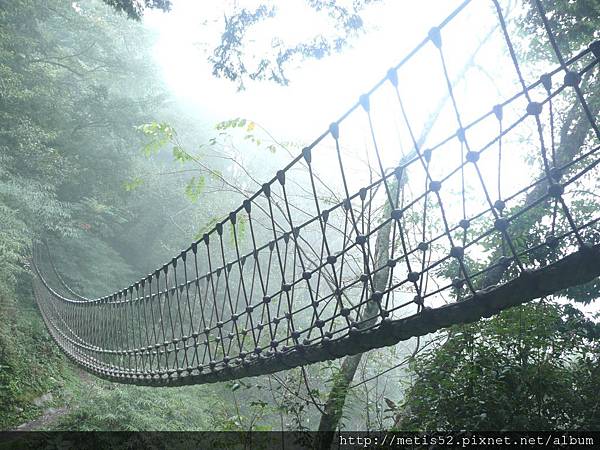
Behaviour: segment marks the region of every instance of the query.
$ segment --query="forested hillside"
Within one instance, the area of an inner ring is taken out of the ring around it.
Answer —
[[[34,243],[48,253],[61,278],[74,290],[91,299],[115,291],[152,272],[200,238],[298,155],[304,144],[246,117],[213,118],[174,95],[155,56],[158,32],[146,23],[145,14],[166,17],[177,2],[160,1],[130,2],[124,1],[0,0],[0,430],[10,430],[31,422],[25,429],[72,430],[319,430],[344,429],[453,430],[600,429],[597,386],[600,381],[600,330],[596,318],[599,279],[465,325],[458,325],[377,350],[267,375],[213,384],[168,388],[130,386],[97,379],[69,361],[50,337],[34,299],[32,257]],[[278,42],[278,56],[257,57],[245,38],[247,31],[278,18],[273,1],[249,11],[233,4],[222,7],[227,18],[209,57],[214,76],[228,81],[237,89],[293,85],[296,66],[335,57],[360,42],[371,31],[370,14],[385,3],[364,0],[344,8],[335,2],[307,2],[316,14],[327,16],[332,32],[290,47]],[[568,2],[544,0],[561,49],[570,56],[600,38],[600,4],[597,0]],[[549,70],[557,65],[531,1],[505,2],[510,29],[517,37],[519,56],[528,62],[525,77]],[[580,104],[562,97],[555,101],[552,148],[562,165],[598,144]],[[544,266],[553,262],[555,224],[538,204],[513,227],[517,249],[533,241],[543,248],[527,261]],[[474,73],[504,95],[513,92],[482,67],[489,60],[484,45],[501,35],[497,27],[478,36],[481,41],[454,70],[450,84],[463,96]],[[585,180],[586,188],[569,206],[588,220],[598,213],[600,193],[597,179]],[[425,143],[450,116],[450,98],[441,95],[437,109],[418,126]],[[599,70],[597,64],[580,79],[592,117],[600,110]],[[370,200],[367,229],[378,228],[377,245],[383,245],[387,207]],[[299,210],[313,207],[308,178],[300,178],[295,190],[290,189],[293,207]],[[355,169],[377,174],[376,159],[363,158],[364,138],[349,146]],[[328,206],[345,199],[344,185],[331,182],[331,189],[318,199]],[[393,195],[403,198],[416,186],[402,174],[394,178]],[[482,240],[479,251],[492,261],[499,257],[500,240]],[[522,163],[528,173],[537,174],[544,168],[539,157],[530,153]],[[458,265],[443,262],[434,273],[453,282]],[[315,168],[317,182],[327,188],[331,169],[325,165]],[[238,218],[241,238],[248,242],[256,236],[248,223]],[[597,226],[584,236],[594,245],[600,241]],[[462,283],[444,302],[461,301]],[[224,242],[237,246],[238,234],[225,235]],[[421,226],[420,212],[406,221]],[[265,226],[255,233],[258,238],[270,236]],[[347,94],[353,100],[363,86]]]

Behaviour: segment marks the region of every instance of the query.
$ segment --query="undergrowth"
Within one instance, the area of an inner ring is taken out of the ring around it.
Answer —
[[[10,430],[23,423],[36,419],[49,407],[67,406],[68,412],[58,420],[48,425],[48,429],[81,431],[98,430],[192,430],[210,429],[210,406],[216,399],[209,388],[200,386],[163,389],[120,385],[103,381],[92,376],[82,376],[80,371],[64,357],[46,330],[32,295],[30,284],[25,279],[10,295],[4,294],[4,300],[0,306],[0,367],[0,430]],[[34,405],[34,399],[51,392],[53,400],[40,406]]]
[[[163,431],[204,430],[208,428],[210,402],[204,387],[155,388],[119,385],[95,379],[88,382],[76,384],[72,390],[74,403],[70,408],[70,412],[63,416],[51,428],[58,430],[81,431],[112,430],[117,431],[138,431],[142,430]]]
[[[0,368],[0,430],[10,429],[41,414],[42,410],[33,404],[35,398],[50,392],[60,397],[60,391],[73,379],[73,372],[67,368],[66,361],[50,337],[36,308],[29,283],[21,280],[14,291],[5,291],[0,306]]]

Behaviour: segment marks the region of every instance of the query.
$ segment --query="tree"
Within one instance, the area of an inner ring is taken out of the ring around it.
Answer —
[[[130,177],[131,165],[140,158],[131,144],[142,140],[133,127],[147,120],[164,99],[160,82],[152,75],[148,47],[143,50],[149,38],[136,23],[106,13],[109,9],[98,3],[71,6],[58,2],[43,2],[23,1],[2,10],[2,49],[3,93],[0,103],[3,126],[1,145],[3,162],[0,183],[0,204],[11,211],[19,210],[19,216],[27,228],[25,235],[54,237],[69,236],[84,240],[89,236],[109,240],[118,235],[117,227],[130,213],[122,201],[131,195],[122,186]]]
[[[276,36],[272,43],[273,51],[256,57],[250,56],[245,50],[246,43],[253,28],[268,20],[276,20],[280,5],[275,2],[265,3],[252,10],[237,6],[225,18],[224,30],[221,36],[221,42],[210,59],[213,65],[213,74],[237,83],[240,89],[244,89],[244,79],[257,80],[268,80],[283,85],[288,85],[287,68],[294,61],[314,58],[320,59],[342,51],[364,31],[365,25],[362,14],[367,7],[382,0],[366,0],[354,1],[348,6],[341,2],[324,0],[305,0],[305,6],[309,12],[327,17],[328,25],[326,29],[316,31],[312,38],[306,41],[292,43],[286,42]]]
[[[240,89],[244,89],[244,82],[248,80],[269,81],[286,86],[290,81],[287,75],[288,68],[292,63],[309,59],[320,59],[342,51],[365,31],[364,12],[370,5],[381,2],[381,0],[358,0],[347,3],[338,1],[320,0],[305,0],[304,5],[307,12],[327,18],[327,26],[321,30],[316,30],[310,39],[297,42],[286,42],[276,35],[271,43],[273,51],[254,56],[247,51],[247,44],[253,31],[267,21],[276,20],[281,9],[281,3],[269,0],[253,8],[248,8],[236,2],[232,5],[225,4],[226,9],[220,42],[209,59],[213,65],[213,74],[236,83]],[[140,20],[145,9],[158,9],[169,12],[171,6],[170,0],[146,0],[142,3],[132,0],[102,0],[119,11],[124,11],[131,19]]]
[[[103,0],[106,4],[112,6],[116,11],[125,12],[130,19],[141,20],[143,14],[146,9],[159,9],[165,11],[169,11],[171,8],[171,0],[144,0],[141,2],[134,0]]]
[[[143,259],[133,257],[130,229],[145,214],[152,213],[153,221],[148,221],[148,240],[161,241],[165,217],[157,213],[153,198],[147,195],[141,199],[124,188],[134,170],[143,170],[144,160],[137,151],[142,139],[133,127],[149,120],[161,106],[164,99],[162,84],[153,74],[151,60],[151,36],[138,24],[116,15],[108,6],[96,1],[78,2],[20,0],[0,3],[0,247],[0,308],[5,319],[0,326],[0,401],[2,405],[1,428],[9,427],[29,400],[58,384],[60,360],[49,345],[49,336],[44,332],[31,300],[31,274],[29,267],[32,239],[46,239],[65,278],[76,288],[92,293],[105,292],[107,287],[122,284],[144,269],[154,258],[147,253]]]
[[[600,381],[598,368],[598,324],[588,319],[576,308],[550,301],[542,301],[504,311],[497,317],[470,325],[455,327],[447,332],[447,337],[444,343],[419,355],[412,365],[413,378],[401,406],[396,409],[396,428],[403,430],[434,431],[441,430],[518,430],[599,429],[600,418],[591,389]]]

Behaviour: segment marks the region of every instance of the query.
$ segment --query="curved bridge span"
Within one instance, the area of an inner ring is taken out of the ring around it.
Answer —
[[[597,120],[599,103],[588,100],[597,87],[600,41],[574,55],[561,54],[540,1],[532,2],[543,24],[558,65],[528,82],[498,1],[490,1],[497,25],[494,31],[506,54],[506,69],[514,76],[516,91],[497,104],[482,105],[482,114],[471,117],[464,111],[464,98],[447,63],[446,30],[459,24],[471,2],[467,0],[431,31],[372,89],[271,179],[201,238],[155,271],[112,294],[97,298],[82,297],[64,282],[45,243],[35,243],[32,260],[36,301],[52,337],[70,359],[95,375],[115,382],[157,386],[209,383],[271,373],[386,346],[447,327],[492,316],[502,310],[591,281],[600,275],[600,207],[580,207],[599,180],[600,136]],[[415,90],[432,86],[415,87],[403,82],[417,58],[426,58],[428,70],[438,77],[447,101],[445,121],[453,121],[449,135],[431,143],[414,104]],[[367,168],[360,169],[353,154],[354,129],[361,124],[369,143]],[[571,115],[577,118],[578,136],[555,137],[555,125]],[[535,174],[514,167],[526,157],[534,160]],[[398,142],[393,143],[388,129],[394,124]]]

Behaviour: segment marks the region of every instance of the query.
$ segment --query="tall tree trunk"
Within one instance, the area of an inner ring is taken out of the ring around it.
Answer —
[[[364,353],[361,353],[344,358],[339,372],[334,378],[334,383],[324,407],[320,422],[317,448],[324,449],[330,449],[333,437],[342,415],[350,384],[353,380]],[[390,269],[386,264],[390,256],[390,237],[393,221],[389,221],[377,234],[375,249],[374,267],[385,267],[374,275],[373,286],[375,291],[384,291],[387,287]],[[368,328],[376,322],[379,309],[378,305],[374,300],[366,303],[365,309],[359,320],[362,328]],[[396,198],[400,188],[406,183],[407,178],[404,173],[399,179],[395,177],[390,188],[392,198]],[[392,207],[388,201],[384,208],[383,218],[390,217]],[[406,161],[413,157],[415,153],[412,153],[402,159]]]

